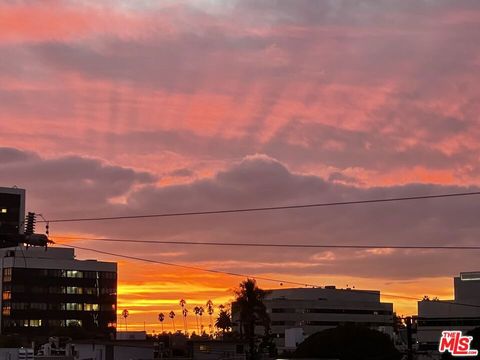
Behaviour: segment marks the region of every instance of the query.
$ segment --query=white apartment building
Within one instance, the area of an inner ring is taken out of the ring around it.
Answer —
[[[454,300],[424,300],[418,302],[417,338],[419,343],[419,350],[437,350],[442,330],[460,330],[466,332],[480,326],[480,272],[462,272],[459,276],[454,278]]]
[[[361,325],[393,335],[393,303],[381,303],[379,291],[347,289],[337,289],[333,286],[328,286],[324,288],[293,288],[272,290],[267,296],[264,302],[271,320],[271,330],[279,349],[293,349],[301,341],[311,335],[320,331],[346,324],[352,324]],[[238,331],[238,313],[233,305],[233,309],[234,330]],[[257,332],[261,334],[262,329],[260,327]]]

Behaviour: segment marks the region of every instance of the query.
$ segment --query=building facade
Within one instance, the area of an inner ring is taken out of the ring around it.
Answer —
[[[271,332],[279,349],[294,349],[299,342],[311,335],[320,331],[346,324],[355,324],[375,329],[393,335],[393,304],[380,302],[380,291],[375,291],[344,289],[337,289],[332,286],[324,288],[296,288],[272,290],[267,296],[264,302],[271,321]],[[234,325],[234,330],[239,331],[239,314],[234,303],[232,307]],[[263,329],[258,327],[257,333],[261,336]]]
[[[0,272],[2,276],[1,287],[1,303],[0,330],[1,334],[17,334],[21,335],[50,334],[54,335],[60,331],[70,327],[79,328],[90,334],[100,336],[114,336],[116,325],[117,287],[117,263],[88,260],[76,260],[73,249],[52,247],[47,249],[35,247],[26,248],[22,245],[15,248],[0,248]]]
[[[417,338],[419,343],[419,350],[437,350],[442,331],[447,330],[460,330],[465,333],[477,327],[480,327],[480,272],[462,272],[459,276],[454,278],[454,300],[424,300],[418,302]]]
[[[2,234],[16,234],[23,233],[23,223],[25,216],[25,189],[0,187],[0,243]]]

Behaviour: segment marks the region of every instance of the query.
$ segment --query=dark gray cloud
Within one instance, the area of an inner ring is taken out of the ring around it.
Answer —
[[[52,224],[53,234],[77,232],[111,237],[144,239],[294,244],[298,243],[321,244],[436,245],[475,245],[480,231],[476,217],[480,208],[474,197],[461,198],[269,212],[208,216],[201,216],[93,223]],[[196,180],[188,184],[164,186],[145,185],[151,178],[146,174],[135,175],[124,169],[103,169],[107,173],[102,176],[102,166],[94,164],[99,174],[99,185],[92,190],[84,182],[77,162],[73,161],[76,173],[68,170],[76,186],[61,188],[61,203],[51,194],[42,193],[43,186],[36,185],[29,189],[29,197],[34,204],[43,204],[42,212],[56,217],[125,215],[208,210],[354,200],[467,191],[479,188],[422,184],[368,188],[361,188],[324,180],[318,177],[292,173],[282,163],[262,155],[250,157],[211,178]],[[162,260],[162,253],[179,252],[173,261],[203,263],[207,266],[238,270],[257,273],[272,272],[303,275],[331,274],[352,276],[407,279],[420,276],[451,275],[460,270],[475,270],[476,258],[474,253],[418,251],[371,252],[367,251],[332,251],[333,258],[321,250],[228,248],[167,245],[110,244],[89,242],[83,245]],[[127,180],[115,191],[107,189],[112,179],[110,175],[117,172],[126,174]],[[129,190],[123,203],[109,203],[107,198]],[[68,169],[71,159],[66,158],[61,161],[49,160]],[[144,186],[132,189],[133,179]],[[67,175],[59,177],[56,184],[68,180]],[[52,169],[48,161],[43,171],[47,173]],[[67,203],[68,198],[78,202],[78,206]],[[34,167],[29,170],[34,175],[39,168]]]
[[[23,151],[15,148],[0,147],[0,164],[4,165],[10,163],[20,162],[23,161],[38,160],[38,156],[35,153]]]
[[[27,189],[28,206],[32,210],[43,213],[47,217],[51,214],[58,216],[66,215],[92,213],[98,211],[108,211],[111,199],[125,195],[136,186],[149,184],[155,181],[156,177],[152,174],[118,166],[108,164],[100,160],[78,156],[68,156],[53,158],[42,158],[36,154],[10,148],[0,148],[0,182],[5,186],[11,186],[15,185]]]

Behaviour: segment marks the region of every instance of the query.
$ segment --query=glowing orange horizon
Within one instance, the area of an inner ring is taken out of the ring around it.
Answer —
[[[215,306],[215,312],[213,316],[213,324],[218,314],[218,305],[228,306],[234,298],[233,290],[243,279],[224,275],[204,274],[188,270],[174,271],[164,266],[135,263],[136,272],[133,276],[126,272],[126,268],[133,265],[129,262],[120,261],[119,266],[118,305],[117,312],[118,316],[117,325],[119,332],[125,330],[125,322],[121,314],[124,309],[128,309],[130,314],[127,320],[127,329],[138,330],[145,330],[150,333],[161,332],[161,324],[157,319],[160,312],[164,314],[163,328],[165,332],[174,332],[173,321],[167,316],[172,309],[176,313],[175,322],[175,331],[185,331],[179,299],[185,299],[187,303],[186,307],[189,311],[187,318],[187,329],[189,333],[198,332],[196,323],[197,319],[192,311],[195,306],[205,306],[208,300],[212,300]],[[379,290],[386,295],[381,296],[381,302],[393,302],[395,312],[399,315],[412,315],[417,313],[417,301],[401,298],[412,297],[421,300],[425,294],[438,296],[443,299],[452,299],[451,278],[419,279],[412,281],[384,286],[380,289],[376,286],[378,279],[360,279],[356,281],[356,289]],[[329,284],[342,284],[353,279],[340,276],[327,277],[322,278]],[[199,320],[204,326],[204,330],[208,333],[210,320],[206,311]],[[259,286],[265,289],[279,288],[280,284],[274,284],[259,280]],[[151,279],[156,272],[165,281]],[[273,274],[259,274],[259,276],[281,276]],[[429,284],[428,290],[424,285],[427,280]],[[288,279],[294,281],[295,276]],[[305,279],[296,279],[300,281]]]

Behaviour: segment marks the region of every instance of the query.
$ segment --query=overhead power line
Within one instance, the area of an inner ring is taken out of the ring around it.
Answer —
[[[162,261],[127,255],[110,252],[91,248],[77,246],[61,243],[56,244],[80,250],[89,251],[106,255],[122,258],[139,261],[162,265],[192,270],[217,274],[227,275],[235,277],[248,278],[256,279],[271,282],[278,283],[282,285],[285,284],[295,285],[305,287],[319,288],[323,287],[319,285],[290,281],[267,277],[244,274],[217,270],[185,265]],[[366,290],[356,290],[365,293],[371,293],[376,295],[380,293],[381,296],[400,299],[418,301],[422,301],[415,297],[401,295],[377,292],[370,292]],[[459,303],[448,301],[441,301],[441,303],[451,304],[453,305],[469,307],[480,308],[480,305]]]
[[[239,208],[233,209],[213,210],[186,212],[147,214],[116,216],[93,217],[73,218],[56,219],[48,220],[49,223],[76,222],[98,221],[138,219],[189,216],[239,213],[258,212],[284,210],[303,209],[325,207],[366,204],[396,202],[421,200],[471,196],[480,195],[480,190],[473,192],[449,193],[444,194],[411,196],[360,200],[332,202],[320,203],[301,204],[281,206]],[[45,219],[37,223],[46,222]]]
[[[321,287],[313,284],[295,282],[266,277],[261,277],[237,273],[197,267],[156,260],[133,256],[121,254],[95,249],[84,247],[77,246],[61,243],[57,243],[57,244],[68,247],[81,250],[94,252],[98,253],[127,259],[140,261],[169,266],[191,270],[213,273],[218,275],[219,274],[230,275],[230,276],[246,278],[255,278],[257,279],[271,282],[288,284],[300,286],[315,287]]]
[[[187,245],[210,246],[245,247],[261,247],[284,248],[309,248],[332,249],[392,249],[407,250],[411,249],[422,250],[480,250],[480,246],[472,245],[467,245],[463,246],[459,245],[402,245],[372,244],[286,244],[256,243],[234,242],[213,242],[203,241],[199,242],[191,241],[178,241],[156,240],[125,239],[111,238],[78,237],[57,235],[58,238],[85,241],[107,242],[130,243],[142,243],[149,244],[172,245]]]

